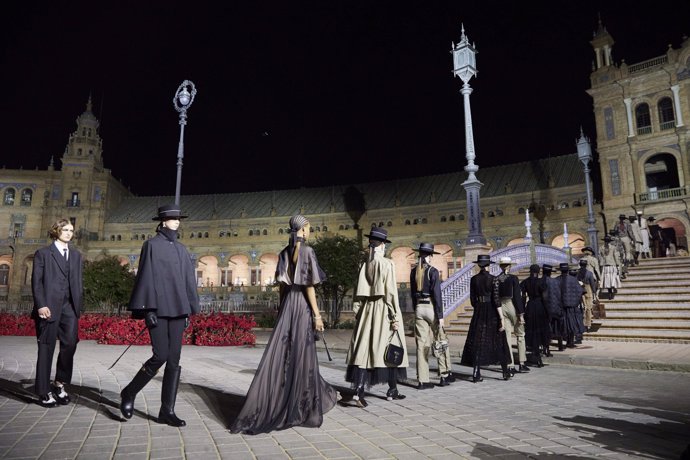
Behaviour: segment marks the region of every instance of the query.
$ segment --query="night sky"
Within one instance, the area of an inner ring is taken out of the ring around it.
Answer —
[[[151,1],[93,2],[12,2],[15,6],[4,6],[0,64],[3,95],[0,99],[1,164],[8,168],[45,169],[53,155],[57,163],[91,93],[103,140],[105,166],[137,195],[174,195],[179,124],[171,101],[179,84],[187,78],[197,85],[198,95],[189,111],[181,194],[221,193],[345,184],[460,171],[464,165],[464,128],[461,80],[452,76],[451,42],[459,42],[462,24],[477,48],[478,76],[470,81],[477,164],[481,167],[573,153],[581,124],[589,137],[595,137],[591,98],[586,94],[594,55],[590,43],[599,16],[615,40],[614,59],[632,64],[664,54],[669,43],[678,48],[684,34],[690,34],[690,1],[657,2],[665,11],[635,10],[631,2],[558,1],[542,2],[436,1],[431,2],[367,1],[274,2],[234,1],[213,8],[204,2]]]

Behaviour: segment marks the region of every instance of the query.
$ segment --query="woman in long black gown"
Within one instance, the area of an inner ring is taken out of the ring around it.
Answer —
[[[496,307],[492,300],[493,285],[495,277],[489,273],[486,268],[492,263],[489,255],[478,255],[478,260],[474,262],[480,267],[479,273],[473,276],[470,281],[470,302],[474,309],[460,364],[473,367],[472,382],[482,382],[480,366],[500,363],[502,368],[504,381],[512,377],[507,367],[509,349],[504,331],[502,313],[500,305]]]
[[[248,392],[243,408],[229,430],[234,433],[256,434],[285,429],[293,426],[320,427],[323,421],[323,414],[333,408],[337,400],[337,391],[321,377],[316,352],[315,331],[323,331],[324,327],[316,301],[314,286],[325,280],[325,275],[319,266],[313,249],[305,244],[310,232],[310,224],[303,215],[295,215],[290,220],[290,244],[280,252],[275,278],[280,284],[280,307],[277,321]]]
[[[532,358],[538,367],[543,367],[543,362],[541,356],[541,350],[546,350],[549,346],[551,338],[550,321],[543,298],[546,293],[546,287],[543,282],[539,277],[540,267],[536,264],[530,265],[530,272],[529,277],[522,281],[520,285],[523,297],[523,300],[528,299],[526,303],[526,343],[527,347],[531,348]]]

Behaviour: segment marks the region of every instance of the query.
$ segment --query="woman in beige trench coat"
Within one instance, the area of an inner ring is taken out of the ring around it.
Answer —
[[[346,360],[347,364],[346,379],[356,391],[354,399],[361,408],[368,405],[363,397],[365,387],[387,382],[389,386],[387,393],[387,400],[402,399],[406,396],[399,393],[397,387],[397,379],[407,379],[408,360],[403,327],[403,319],[398,298],[394,264],[391,260],[384,257],[386,243],[391,243],[387,238],[387,229],[378,227],[371,230],[370,234],[365,236],[369,238],[369,255],[366,263],[362,264],[354,294],[353,310],[356,321]],[[385,350],[391,339],[396,345],[400,344],[405,350],[403,362],[397,367],[390,367],[384,361]]]

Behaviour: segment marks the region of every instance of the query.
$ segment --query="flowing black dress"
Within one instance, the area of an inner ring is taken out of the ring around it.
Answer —
[[[285,429],[293,426],[320,427],[323,421],[323,414],[333,408],[337,400],[337,391],[321,377],[317,358],[312,313],[306,297],[305,287],[318,284],[325,279],[325,275],[319,266],[313,249],[301,243],[297,264],[292,263],[289,245],[280,253],[275,279],[281,283],[281,303],[277,321],[246,397],[242,410],[230,428],[231,432],[253,434]]]
[[[542,280],[537,277],[530,277],[519,283],[524,296],[525,294],[528,298],[526,306],[526,346],[530,348],[535,355],[539,353],[540,347],[544,350],[549,347],[551,339],[551,328],[549,316],[543,298],[546,294],[546,288]]]
[[[494,276],[483,270],[470,279],[470,300],[474,310],[461,359],[461,365],[476,366],[489,365],[507,362],[509,349],[505,334],[499,331],[499,319],[496,307],[492,301],[493,284]]]

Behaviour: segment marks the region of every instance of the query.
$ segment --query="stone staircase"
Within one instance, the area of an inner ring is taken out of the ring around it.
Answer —
[[[639,265],[632,267],[613,300],[607,300],[607,292],[601,292],[600,299],[605,304],[606,318],[592,321],[601,325],[597,331],[583,335],[585,340],[685,343],[690,343],[690,257],[672,257],[674,258],[641,259]],[[457,309],[459,313],[449,321],[446,331],[450,334],[467,334],[472,314],[472,307],[468,305]],[[527,270],[515,274],[522,280],[528,276]]]
[[[608,300],[605,292],[600,292],[600,299],[605,304],[606,318],[594,322],[601,323],[601,327],[594,333],[585,334],[585,340],[609,340],[651,342],[690,343],[690,257],[671,257],[673,258],[641,259],[638,266],[630,267],[627,278],[622,281],[621,286],[613,300]]]

